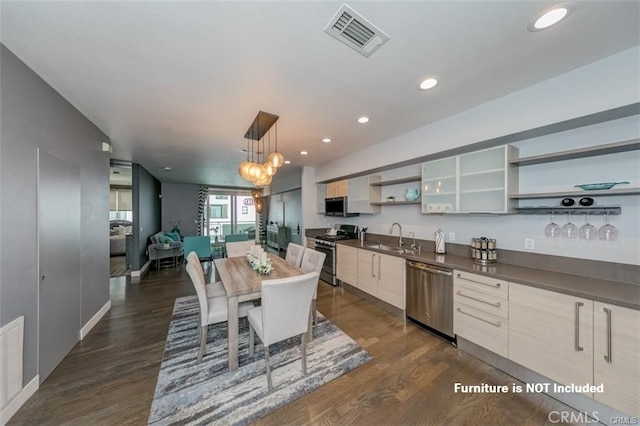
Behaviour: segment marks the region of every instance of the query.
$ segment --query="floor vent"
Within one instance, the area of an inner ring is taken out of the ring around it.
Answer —
[[[325,32],[367,57],[368,57],[390,38],[374,25],[345,4],[343,4],[336,14],[325,28]]]
[[[4,408],[22,389],[23,353],[23,339],[24,317],[20,317],[0,329],[0,408]]]

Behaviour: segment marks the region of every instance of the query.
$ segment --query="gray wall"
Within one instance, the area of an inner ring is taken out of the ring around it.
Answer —
[[[161,215],[160,211],[161,207],[160,200],[160,182],[143,167],[135,162],[132,166],[132,176],[133,222],[137,232],[133,233],[133,246],[138,252],[132,256],[132,270],[140,270],[144,264],[148,261],[147,249],[148,245],[148,237],[160,231],[161,227],[160,221]]]
[[[0,327],[20,316],[25,317],[23,382],[28,383],[38,374],[37,355],[38,330],[37,211],[37,170],[36,155],[38,148],[77,164],[81,170],[81,271],[69,271],[81,275],[81,305],[79,309],[82,326],[109,300],[109,257],[108,222],[109,157],[101,151],[101,142],[109,140],[103,133],[7,49],[1,44],[0,59],[0,123]]]
[[[182,236],[195,236],[197,229],[196,225],[198,214],[198,203],[199,185],[195,184],[184,184],[162,183],[161,187],[162,193],[161,205],[162,209],[162,215],[161,228],[165,231],[170,231],[173,227],[170,223],[182,219],[178,227],[180,229]]]

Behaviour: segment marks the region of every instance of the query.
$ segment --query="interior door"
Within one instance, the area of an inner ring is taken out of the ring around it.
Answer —
[[[78,166],[40,150],[38,154],[38,243],[39,299],[39,375],[41,384],[69,352],[79,339],[80,321],[80,275],[81,271],[80,252],[80,191],[80,170]]]

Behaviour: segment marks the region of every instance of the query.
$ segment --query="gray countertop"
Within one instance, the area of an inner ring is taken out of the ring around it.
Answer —
[[[636,285],[587,277],[514,265],[498,263],[487,265],[482,265],[475,262],[470,258],[450,255],[439,255],[429,252],[423,252],[419,254],[399,254],[387,251],[377,250],[361,245],[358,240],[342,240],[338,244],[365,249],[411,260],[489,276],[508,281],[603,302],[640,310],[640,286]]]

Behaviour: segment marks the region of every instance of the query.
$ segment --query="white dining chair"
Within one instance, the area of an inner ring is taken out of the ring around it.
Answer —
[[[229,242],[225,243],[227,257],[236,257],[245,256],[247,252],[254,244],[255,246],[255,241],[251,240],[245,241],[239,241]]]
[[[297,267],[300,267],[302,261],[302,257],[306,247],[293,243],[289,242],[286,252],[285,260],[289,263]]]
[[[221,281],[207,283],[205,278],[206,288],[206,294],[208,298],[220,296],[226,296],[226,292]],[[192,251],[187,255],[187,263],[192,262],[196,268],[198,268],[203,276],[205,276],[200,260],[196,252]],[[213,272],[212,270],[212,274],[215,275]]]
[[[188,262],[186,268],[194,286],[198,299],[200,311],[199,337],[200,347],[198,355],[198,362],[201,362],[205,351],[208,329],[208,325],[224,322],[228,320],[227,296],[207,297],[206,292],[206,286],[204,276],[200,271],[194,262]],[[244,302],[239,304],[238,311],[239,318],[245,317],[254,306],[253,302]]]
[[[304,252],[300,267],[305,272],[316,272],[320,275],[326,257],[325,253],[312,249],[307,248]],[[313,337],[312,329],[312,325],[316,324],[317,317],[316,312],[317,288],[319,281],[319,276],[315,287],[311,306],[311,310],[309,319],[310,327],[309,325],[308,341],[312,341]]]
[[[267,382],[269,391],[273,389],[269,356],[269,346],[280,341],[296,336],[301,335],[301,358],[303,375],[307,374],[306,355],[306,337],[309,325],[309,316],[313,291],[318,279],[318,273],[313,272],[286,278],[266,280],[262,281],[262,302],[261,306],[249,310],[247,317],[249,321],[249,351],[252,356],[254,352],[255,337],[254,333],[258,335],[264,346]]]

